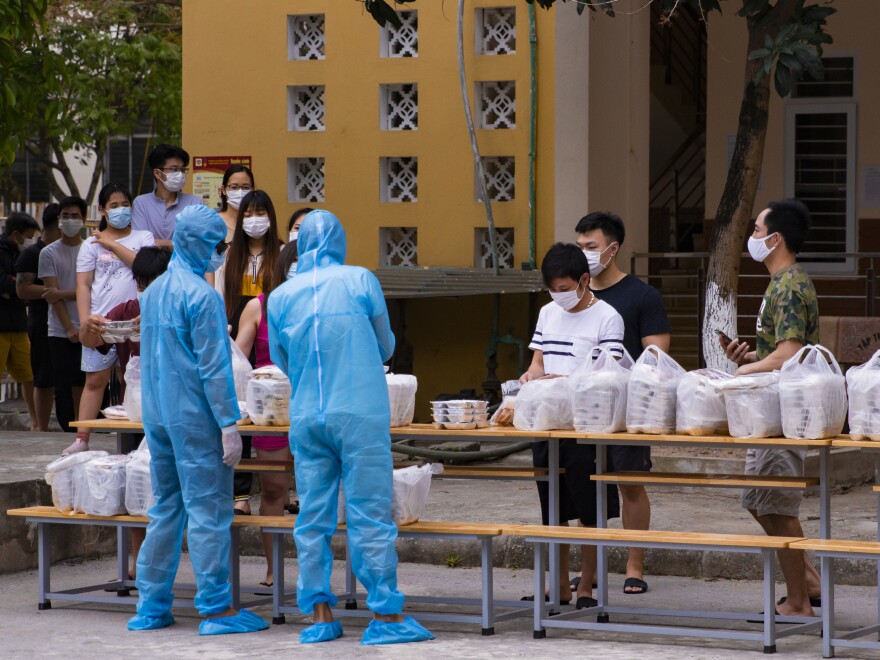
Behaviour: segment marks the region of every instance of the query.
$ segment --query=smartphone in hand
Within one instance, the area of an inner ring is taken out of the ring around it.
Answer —
[[[726,350],[729,345],[733,340],[727,335],[723,331],[716,329],[715,332],[719,338],[723,348]]]

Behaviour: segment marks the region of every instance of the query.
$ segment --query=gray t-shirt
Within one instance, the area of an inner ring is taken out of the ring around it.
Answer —
[[[57,277],[59,290],[72,290],[76,288],[76,262],[82,243],[72,246],[66,245],[60,240],[56,240],[41,251],[39,259],[38,275],[42,280],[46,277]],[[54,305],[49,305],[48,320],[48,333],[50,337],[56,337],[67,338],[67,334],[57,314]],[[79,322],[76,299],[65,301],[69,317],[72,323],[78,328]]]

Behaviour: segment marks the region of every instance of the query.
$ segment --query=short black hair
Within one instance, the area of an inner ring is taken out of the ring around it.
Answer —
[[[544,284],[549,288],[552,281],[558,278],[570,278],[578,283],[585,273],[589,274],[589,266],[586,256],[577,245],[559,242],[553,245],[545,255],[541,265],[541,270]]]
[[[809,210],[804,203],[796,199],[785,199],[778,201],[770,202],[767,207],[771,210],[765,217],[764,221],[768,235],[778,232],[783,238],[788,249],[795,254],[800,252],[811,225],[811,218]]]
[[[55,203],[50,203],[43,210],[42,216],[41,218],[43,227],[43,231],[54,228],[58,226],[60,211],[61,208],[59,204]]]
[[[39,223],[29,214],[22,212],[13,212],[8,215],[5,222],[4,231],[7,236],[17,232],[23,234],[30,230],[40,231]]]
[[[132,263],[132,274],[138,285],[141,289],[146,289],[152,282],[166,271],[172,254],[170,249],[163,247],[150,246],[141,248],[136,255]]]
[[[612,242],[617,242],[619,246],[623,245],[625,237],[625,228],[622,219],[617,215],[611,212],[603,211],[599,211],[590,213],[580,219],[576,226],[576,232],[580,234],[599,229]]]
[[[174,145],[166,144],[160,144],[153,148],[148,155],[148,162],[151,170],[162,169],[166,161],[172,158],[178,158],[183,161],[184,167],[188,167],[190,160],[189,154],[182,148]]]
[[[79,209],[84,219],[86,218],[87,212],[87,206],[85,201],[81,198],[77,196],[69,196],[62,199],[59,203],[59,212],[69,207],[75,207]]]
[[[288,229],[288,233],[292,230],[295,223],[299,218],[316,209],[309,207],[304,207],[293,212],[289,218]]]

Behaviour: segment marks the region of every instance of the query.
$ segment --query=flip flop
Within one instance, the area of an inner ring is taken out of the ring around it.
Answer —
[[[581,581],[581,576],[576,576],[570,580],[570,586],[574,592],[578,587]],[[598,583],[593,583],[592,588],[594,589],[598,587]]]
[[[240,509],[234,508],[234,515],[244,515],[248,516],[252,514],[251,513]]]
[[[579,610],[591,608],[598,606],[598,601],[594,598],[585,596],[577,597],[576,605],[576,609]]]
[[[630,595],[640,595],[646,593],[648,590],[648,585],[644,580],[632,577],[627,577],[624,583],[623,593]],[[627,588],[634,589],[640,589],[640,591],[627,591]]]
[[[289,513],[293,515],[299,514],[300,510],[300,505],[298,499],[290,504],[285,505],[284,509]]]
[[[763,624],[764,623],[763,619],[755,619],[753,620],[751,619],[746,621],[749,623]],[[780,625],[794,625],[798,622],[785,622],[777,621],[776,623]],[[774,609],[776,617],[787,616],[780,613]],[[761,615],[763,616],[764,612],[762,610]]]
[[[532,595],[521,597],[521,601],[534,602],[536,596]],[[569,605],[571,602],[571,600],[560,600],[560,605]],[[549,596],[545,595],[544,601],[549,603]]]
[[[809,599],[811,607],[816,608],[822,608],[822,601],[821,596],[819,597],[811,598]],[[787,601],[787,596],[784,596],[777,601],[777,605],[782,604]]]

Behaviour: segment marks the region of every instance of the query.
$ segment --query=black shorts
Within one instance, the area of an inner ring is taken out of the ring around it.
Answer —
[[[47,328],[42,328],[42,332],[34,328],[28,327],[28,337],[30,341],[30,362],[33,374],[33,378],[34,386],[38,388],[53,388],[55,385],[54,371],[48,347],[48,341]]]
[[[48,337],[48,343],[49,353],[51,357],[51,363],[55,373],[54,378],[56,387],[66,389],[77,387],[83,387],[85,383],[85,375],[81,368],[81,344],[72,342],[68,338]]]
[[[652,466],[651,457],[651,450],[650,446],[621,445],[623,446],[607,446],[607,467],[606,472],[633,471],[650,471]]]
[[[574,439],[559,440],[559,453],[560,467],[565,469],[565,473],[560,476],[559,520],[562,525],[567,521],[578,519],[586,526],[595,526],[597,521],[596,510],[596,482],[590,481],[590,476],[596,472],[596,446],[580,444]],[[617,489],[612,485],[606,486],[607,519],[619,517],[620,513],[619,499]],[[535,467],[548,467],[548,441],[532,443],[533,463]],[[549,483],[536,481],[541,505],[543,525],[549,524]]]

